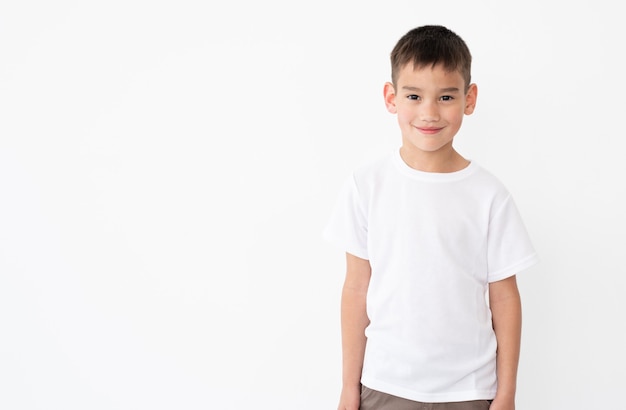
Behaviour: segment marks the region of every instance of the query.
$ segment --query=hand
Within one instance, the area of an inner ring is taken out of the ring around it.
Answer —
[[[515,410],[515,404],[514,399],[510,399],[500,398],[496,397],[491,404],[489,408],[489,410]]]
[[[338,407],[338,410],[359,410],[360,404],[360,386],[356,386],[352,387],[344,387],[342,390]]]

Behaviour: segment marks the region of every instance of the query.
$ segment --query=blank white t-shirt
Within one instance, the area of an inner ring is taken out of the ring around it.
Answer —
[[[493,399],[496,391],[496,341],[486,296],[489,283],[507,278],[536,263],[538,259],[513,199],[501,182],[474,162],[464,169],[451,173],[431,173],[418,171],[403,163],[398,150],[391,155],[355,171],[346,183],[324,232],[325,238],[345,251],[370,262],[372,272],[367,298],[367,311],[371,324],[366,328],[367,343],[361,382],[369,388],[415,401],[442,402]]]

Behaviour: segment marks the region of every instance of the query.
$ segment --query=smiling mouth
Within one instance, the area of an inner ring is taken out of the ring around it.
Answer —
[[[416,127],[418,131],[422,132],[421,133],[430,135],[435,134],[442,130],[442,128],[428,128]]]

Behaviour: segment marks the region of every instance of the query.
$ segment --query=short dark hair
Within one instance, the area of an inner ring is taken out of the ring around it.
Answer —
[[[446,71],[458,71],[464,78],[466,91],[471,82],[471,64],[472,56],[466,44],[462,38],[444,26],[436,25],[425,25],[413,29],[406,33],[397,43],[391,53],[392,84],[396,86],[399,73],[402,68],[411,62],[415,68],[423,68],[429,65],[434,66],[440,63]]]

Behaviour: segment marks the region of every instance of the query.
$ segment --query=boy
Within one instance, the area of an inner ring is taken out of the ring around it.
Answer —
[[[453,32],[442,26],[423,26],[411,30],[400,39],[391,53],[392,82],[384,85],[384,99],[388,111],[397,116],[403,142],[396,152],[354,172],[347,182],[325,230],[325,237],[346,251],[347,265],[341,305],[343,366],[343,384],[339,410],[472,409],[513,410],[521,329],[521,305],[515,274],[539,261],[515,205],[508,191],[495,177],[475,163],[464,158],[453,147],[453,139],[460,128],[464,115],[473,114],[477,97],[477,86],[470,81],[471,55],[464,41]]]

